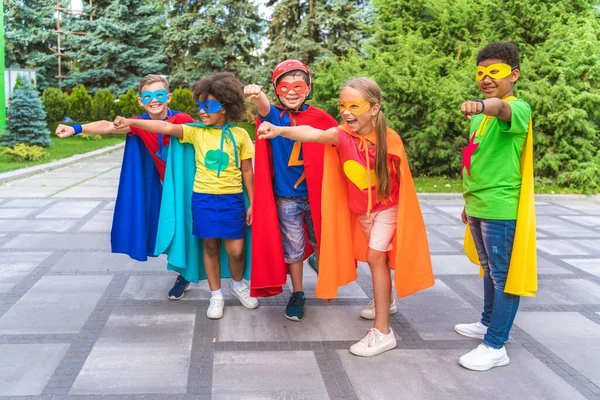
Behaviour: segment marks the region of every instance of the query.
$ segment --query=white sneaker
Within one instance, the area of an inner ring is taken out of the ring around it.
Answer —
[[[493,349],[482,344],[473,350],[459,358],[459,364],[467,369],[477,371],[485,371],[495,367],[508,365],[510,361],[504,346],[500,349]]]
[[[393,332],[391,328],[389,334],[384,334],[375,328],[371,328],[364,338],[350,347],[350,352],[355,355],[364,357],[368,357],[377,355],[394,348],[397,346],[396,340]]]
[[[371,301],[366,308],[360,311],[360,316],[365,319],[372,320],[376,319],[375,318],[375,304],[374,300],[371,300]],[[396,303],[394,298],[392,298],[392,302],[390,303],[389,314],[390,315],[394,314],[397,312],[397,308]]]
[[[230,291],[241,303],[245,307],[251,309],[257,308],[259,304],[258,299],[250,297],[250,291],[248,287],[245,283],[243,283],[236,288],[231,287]]]
[[[207,317],[211,319],[219,319],[223,317],[224,305],[224,298],[222,297],[214,297],[210,299],[210,301],[209,306],[207,312]]]
[[[475,323],[463,324],[457,324],[454,328],[457,333],[463,336],[471,338],[483,339],[486,333],[488,328],[479,321]]]

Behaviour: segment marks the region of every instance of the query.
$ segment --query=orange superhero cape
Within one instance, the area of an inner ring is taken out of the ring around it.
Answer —
[[[368,242],[358,223],[356,216],[348,206],[347,178],[344,174],[338,153],[334,146],[326,145],[324,156],[321,239],[319,269],[316,291],[316,297],[327,299],[336,298],[339,288],[357,279],[356,261],[366,261]],[[392,250],[388,254],[391,269],[395,269],[395,284],[398,297],[405,297],[434,285],[434,280],[425,225],[405,152],[400,136],[394,130],[387,128],[387,152],[399,158],[399,197],[396,233],[392,241]],[[342,130],[356,137],[346,126],[340,126]]]
[[[533,139],[532,120],[530,119],[529,126],[521,161],[521,171],[522,179],[514,241],[507,279],[504,291],[513,295],[534,297],[537,290],[536,228],[534,193],[533,154]],[[465,232],[464,245],[465,253],[473,263],[480,265],[477,252],[468,223]],[[509,102],[516,99],[513,95],[502,100]],[[480,274],[483,278],[483,271],[480,267]]]

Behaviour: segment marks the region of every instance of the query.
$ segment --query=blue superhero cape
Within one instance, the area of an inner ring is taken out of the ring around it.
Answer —
[[[156,241],[155,254],[166,254],[169,262],[168,269],[175,271],[183,276],[187,281],[194,282],[206,279],[203,260],[203,240],[192,235],[192,207],[191,202],[196,168],[194,147],[189,144],[182,144],[177,138],[172,137],[170,143],[167,159],[157,236]],[[250,279],[251,247],[251,228],[246,226],[245,247],[245,264],[244,279]],[[220,255],[221,271],[221,278],[227,278],[231,277],[228,266],[228,257],[222,242]],[[248,195],[243,191],[247,207],[249,204]]]
[[[138,261],[146,261],[148,256],[153,256],[156,240],[162,189],[159,175],[149,152],[140,138],[134,135],[127,135],[118,189],[115,206],[111,234],[111,248],[113,253],[123,253]]]

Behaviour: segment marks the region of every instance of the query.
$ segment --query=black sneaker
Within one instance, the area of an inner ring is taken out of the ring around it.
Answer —
[[[305,299],[303,290],[301,291],[292,293],[285,311],[285,317],[290,320],[295,321],[301,321],[304,315],[304,311]]]
[[[315,253],[308,257],[308,263],[309,265],[314,271],[318,276],[318,266],[316,263]]]
[[[190,283],[181,275],[179,274],[173,287],[168,294],[168,298],[172,300],[178,300],[184,297],[186,291],[190,290]]]

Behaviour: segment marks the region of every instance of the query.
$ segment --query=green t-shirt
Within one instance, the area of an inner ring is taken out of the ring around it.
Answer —
[[[521,158],[531,116],[531,106],[523,100],[518,99],[509,102],[512,113],[510,122],[479,114],[472,117],[470,127],[470,142],[463,160],[462,172],[466,215],[486,219],[513,220],[517,218],[518,205],[522,179],[521,172]],[[469,164],[469,154],[473,150]]]

